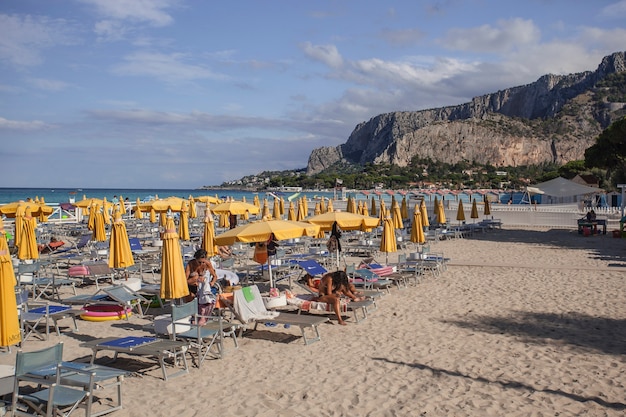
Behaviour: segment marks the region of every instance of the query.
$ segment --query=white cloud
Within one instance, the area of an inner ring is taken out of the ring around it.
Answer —
[[[78,0],[81,2],[94,6],[101,15],[108,19],[127,20],[133,22],[137,22],[146,23],[157,27],[161,27],[169,25],[173,22],[173,18],[165,11],[179,4],[177,0]]]
[[[26,131],[32,131],[46,129],[53,127],[53,126],[37,120],[33,121],[20,121],[10,120],[0,117],[0,130]]]
[[[39,78],[28,78],[27,81],[32,85],[39,89],[43,90],[56,92],[57,91],[61,91],[67,88],[69,85],[68,83],[58,80],[47,79]]]
[[[507,20],[499,20],[495,26],[489,25],[484,25],[468,29],[456,28],[449,30],[444,38],[439,41],[444,47],[449,49],[465,51],[497,53],[501,52],[505,52],[538,42],[541,34],[539,28],[530,20],[516,18]]]
[[[117,41],[125,39],[128,32],[128,27],[124,25],[119,21],[113,20],[103,20],[96,23],[95,26],[94,31],[100,41]]]
[[[626,0],[621,0],[619,1],[604,7],[600,10],[599,15],[604,18],[617,19],[626,19]]]
[[[417,28],[409,28],[411,29],[394,30],[386,29],[381,31],[380,35],[384,40],[393,45],[401,45],[403,46],[412,44],[416,44],[425,37],[425,33]]]
[[[309,42],[305,42],[300,45],[300,47],[306,55],[312,59],[323,63],[332,68],[340,68],[343,64],[343,59],[337,49],[334,45],[314,45]]]
[[[24,15],[23,16],[0,14],[0,61],[5,61],[17,66],[35,66],[43,63],[42,50],[59,45],[66,45],[73,44],[74,40],[69,36],[72,30],[67,21],[60,19],[51,19],[39,16]]]
[[[125,62],[114,66],[112,70],[114,74],[122,76],[150,76],[163,81],[170,82],[192,81],[202,79],[224,79],[228,77],[221,74],[215,73],[208,68],[195,64],[189,64],[184,62],[190,56],[179,53],[167,54],[152,52],[137,52],[124,57]]]

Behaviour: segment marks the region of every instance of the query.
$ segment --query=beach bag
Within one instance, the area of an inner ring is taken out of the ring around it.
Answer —
[[[337,237],[333,236],[331,236],[328,241],[327,244],[327,248],[329,252],[329,253],[333,253],[337,251],[339,249]]]
[[[198,289],[196,294],[198,301],[199,306],[205,305],[207,304],[211,304],[215,302],[215,297],[212,291],[212,288],[208,288],[209,283],[205,280],[204,282],[198,282]],[[204,313],[200,315],[205,315]]]
[[[256,243],[254,252],[253,256],[253,260],[258,263],[260,264],[264,264],[267,262],[268,258],[267,245],[263,242],[260,242]]]

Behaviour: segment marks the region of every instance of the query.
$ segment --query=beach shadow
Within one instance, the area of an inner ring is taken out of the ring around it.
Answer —
[[[524,342],[539,344],[545,344],[557,341],[581,348],[593,349],[600,352],[613,355],[626,355],[626,320],[597,317],[576,313],[559,314],[551,313],[519,312],[512,317],[477,317],[454,321],[445,320],[443,322],[463,328],[494,334],[506,334],[523,339]]]
[[[393,364],[407,366],[421,370],[426,370],[432,372],[433,376],[446,375],[454,377],[464,378],[487,384],[498,384],[506,389],[514,389],[535,392],[541,392],[561,396],[583,403],[592,401],[603,407],[618,410],[626,410],[626,404],[619,402],[610,402],[596,396],[592,396],[588,397],[572,393],[557,389],[539,389],[530,385],[515,381],[505,380],[493,380],[482,377],[475,377],[456,371],[433,367],[424,364],[416,363],[409,363],[400,361],[396,361],[385,358],[379,358],[375,357],[371,359],[382,361]]]
[[[467,238],[469,240],[479,240],[508,243],[527,243],[552,247],[559,247],[567,249],[580,249],[587,250],[589,259],[601,260],[613,262],[608,266],[621,266],[622,263],[626,263],[626,240],[620,239],[614,239],[608,235],[601,235],[589,237],[578,235],[577,230],[551,229],[547,230],[505,229],[500,230],[494,230],[484,233],[476,233],[472,236]]]

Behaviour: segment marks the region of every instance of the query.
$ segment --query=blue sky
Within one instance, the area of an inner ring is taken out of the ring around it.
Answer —
[[[270,170],[304,168],[313,148],[343,144],[357,124],[385,112],[425,109],[468,102],[472,97],[533,81],[547,73],[565,74],[595,69],[606,54],[626,50],[626,0],[538,0],[336,1],[61,0],[2,0],[0,10],[0,187],[195,188]]]

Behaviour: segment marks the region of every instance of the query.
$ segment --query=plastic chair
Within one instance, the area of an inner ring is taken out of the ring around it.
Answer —
[[[198,303],[196,297],[192,301],[181,305],[171,305],[172,332],[169,337],[173,340],[177,339],[187,341],[191,343],[191,347],[196,349],[197,353],[197,366],[200,367],[219,335],[223,332],[221,316],[217,317],[219,326],[217,329],[202,326],[197,323],[201,317],[198,313]],[[206,317],[209,319],[214,319],[214,317]],[[220,351],[218,357],[222,356]]]

